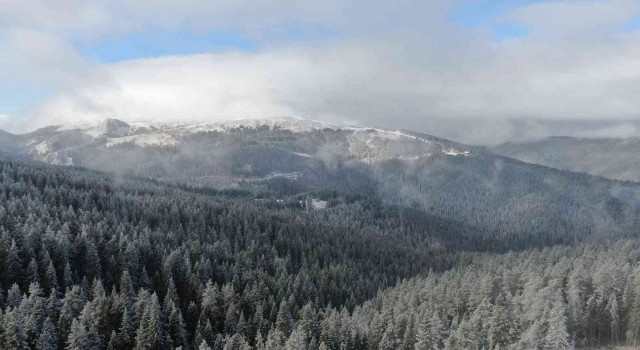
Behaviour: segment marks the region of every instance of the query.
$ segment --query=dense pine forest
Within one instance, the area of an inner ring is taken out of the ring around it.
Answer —
[[[0,161],[0,339],[3,349],[443,349],[568,349],[573,347],[640,342],[640,241],[631,238],[602,246],[584,242],[569,246],[548,247],[548,237],[531,232],[526,239],[539,248],[505,253],[517,247],[508,237],[484,236],[480,229],[412,207],[387,205],[373,197],[332,191],[299,193],[284,190],[287,181],[274,182],[268,191],[258,195],[248,191],[222,191],[167,185],[147,180],[115,176],[74,168],[65,168],[15,161]],[[323,210],[313,210],[312,203],[320,199],[328,204]]]

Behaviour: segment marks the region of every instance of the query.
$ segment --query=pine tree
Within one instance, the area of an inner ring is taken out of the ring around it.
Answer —
[[[429,323],[428,319],[424,319],[419,323],[414,346],[414,350],[431,350],[430,341],[430,335],[431,337]]]
[[[305,350],[308,348],[307,343],[307,336],[304,331],[301,327],[296,327],[291,333],[285,344],[285,350]]]
[[[278,328],[274,328],[268,332],[267,338],[265,342],[265,347],[264,345],[265,350],[282,350],[286,338],[282,332]]]
[[[203,340],[200,344],[198,348],[198,350],[213,350],[207,343],[207,342]]]
[[[46,269],[45,274],[45,285],[48,292],[49,293],[56,293],[59,289],[58,279],[57,276],[56,272],[55,267],[52,261],[49,261],[49,263]]]
[[[143,269],[140,275],[139,282],[139,286],[144,289],[150,289],[152,285],[151,278],[150,278],[146,269],[146,267],[143,267]]]
[[[237,326],[237,333],[245,337],[245,338],[249,338],[251,329],[249,324],[246,320],[244,314],[244,312],[241,312],[240,315]]]
[[[163,349],[165,345],[164,332],[162,321],[161,311],[157,296],[154,292],[150,297],[146,304],[136,335],[136,350],[142,350]]]
[[[184,322],[180,311],[175,305],[172,300],[167,301],[169,305],[168,307],[169,309],[167,319],[167,338],[172,348],[183,347],[187,347],[187,336]]]
[[[611,339],[614,345],[619,343],[621,323],[620,312],[616,296],[613,292],[609,300],[609,312],[611,323],[610,322],[611,332]]]
[[[44,322],[47,317],[47,310],[46,301],[43,296],[43,292],[38,282],[32,282],[29,287],[29,298],[23,301],[27,304],[21,305],[21,308],[25,307],[28,309],[28,313],[24,315],[24,329],[25,331],[27,344],[31,347],[35,347],[38,340],[38,337],[42,329]]]
[[[238,334],[234,335],[226,338],[224,343],[223,350],[250,350],[250,346],[249,345],[246,341],[244,337]]]
[[[6,256],[3,268],[4,282],[7,285],[12,285],[18,282],[22,279],[22,266],[18,252],[18,247],[14,239],[11,239],[11,244]]]
[[[118,347],[118,340],[117,333],[114,331],[112,331],[111,335],[110,335],[108,344],[107,345],[107,350],[116,350]]]
[[[20,304],[22,300],[22,295],[21,291],[19,287],[15,282],[8,291],[7,293],[6,302],[6,307],[10,307],[15,308],[19,307]]]
[[[120,294],[123,298],[125,306],[130,310],[132,310],[136,297],[136,292],[130,275],[128,270],[125,270],[122,274],[119,284],[119,290]]]
[[[4,345],[4,349],[9,349],[24,350],[28,349],[26,341],[26,337],[23,328],[22,324],[21,317],[17,310],[9,308],[4,316],[3,328],[4,332],[2,339]]]
[[[489,348],[493,349],[497,346],[500,348],[505,348],[515,340],[511,338],[511,321],[510,323],[508,312],[505,306],[505,300],[502,293],[497,299],[492,311],[492,315],[489,321]]]
[[[68,336],[66,344],[66,350],[83,350],[92,349],[92,346],[88,336],[86,330],[80,321],[76,317],[72,322],[69,335]]]
[[[180,304],[180,299],[174,282],[173,277],[170,277],[167,283],[167,291],[162,305],[166,307],[168,302],[171,301],[175,304],[174,305],[178,307]]]
[[[63,278],[64,284],[62,289],[66,291],[67,290],[71,288],[74,284],[74,279],[70,264],[67,262],[65,265],[63,273]]]
[[[237,325],[239,317],[238,311],[236,306],[233,302],[228,306],[227,311],[225,318],[225,332],[228,334],[235,334],[237,330]]]
[[[50,318],[46,318],[44,323],[39,337],[37,342],[36,349],[41,350],[56,350],[58,347],[58,336],[55,328]]]
[[[633,284],[633,298],[631,302],[629,309],[627,332],[627,341],[634,346],[640,343],[640,267],[636,267],[633,272]]]
[[[406,327],[405,328],[404,335],[402,343],[402,347],[403,349],[412,350],[414,349],[416,334],[415,327],[415,317],[409,316]]]
[[[381,350],[393,350],[397,349],[399,341],[396,338],[393,329],[393,325],[392,323],[387,326],[387,327],[377,347]]]
[[[544,340],[544,348],[548,350],[566,350],[571,348],[569,340],[569,335],[567,331],[566,324],[565,306],[559,293],[555,297],[555,299],[549,311],[549,314],[547,318],[547,333]]]
[[[429,321],[429,339],[430,349],[433,350],[442,349],[443,345],[447,332],[442,320],[438,311],[436,310]]]
[[[287,302],[283,300],[280,304],[279,309],[277,314],[276,325],[277,329],[285,335],[289,334],[291,327],[292,323],[292,319]]]
[[[196,344],[200,343],[204,341],[208,344],[213,344],[216,342],[214,337],[215,333],[211,324],[209,320],[203,317],[201,317],[196,330],[195,337],[195,342]]]
[[[35,258],[32,258],[29,263],[26,270],[26,276],[28,280],[29,283],[33,283],[39,281],[38,265]]]
[[[523,332],[521,336],[515,344],[514,349],[521,350],[540,349],[544,340],[543,320],[536,320]]]
[[[135,335],[135,329],[133,323],[133,321],[128,308],[124,305],[124,310],[121,318],[120,327],[117,333],[117,340],[116,342],[119,347],[126,348],[130,348],[134,345]]]
[[[224,316],[219,287],[213,284],[211,280],[209,280],[206,285],[202,293],[201,304],[202,311],[200,315],[200,320],[202,320],[202,327],[206,323],[205,320],[209,321],[215,331],[222,331],[222,321],[224,320]]]

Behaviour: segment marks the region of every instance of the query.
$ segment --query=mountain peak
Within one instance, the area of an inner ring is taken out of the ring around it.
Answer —
[[[130,132],[131,126],[127,123],[118,119],[110,118],[104,120],[96,125],[85,129],[85,132],[90,135],[96,137],[120,137],[128,135]]]

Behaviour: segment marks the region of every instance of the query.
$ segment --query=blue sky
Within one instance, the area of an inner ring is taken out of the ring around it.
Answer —
[[[168,32],[147,32],[123,35],[95,43],[77,45],[79,52],[84,56],[90,59],[96,59],[105,63],[110,63],[135,59],[172,55],[187,55],[226,50],[240,50],[250,52],[258,51],[259,43],[255,40],[244,35],[241,31],[227,30],[219,30],[204,34],[199,34],[186,31]]]
[[[84,57],[106,63],[171,55],[187,55],[232,50],[254,52],[271,45],[302,43],[311,44],[316,41],[339,38],[338,34],[332,32],[330,28],[314,27],[309,28],[303,23],[289,23],[275,32],[271,31],[257,37],[240,28],[216,29],[205,32],[201,32],[183,29],[173,31],[161,30],[148,30],[109,37],[93,42],[81,42],[74,45]],[[506,22],[502,18],[509,10],[536,2],[532,0],[514,0],[510,1],[498,0],[482,0],[480,1],[465,1],[452,6],[447,16],[447,21],[463,30],[472,31],[483,28],[492,30],[496,41],[526,37],[527,29],[522,26]]]
[[[527,29],[522,26],[506,22],[503,18],[508,11],[523,6],[529,5],[538,2],[534,0],[514,0],[510,1],[498,0],[481,0],[464,2],[457,5],[450,14],[451,19],[462,26],[467,29],[475,29],[484,27],[493,29],[495,41],[500,41],[512,38],[520,38],[527,35]]]

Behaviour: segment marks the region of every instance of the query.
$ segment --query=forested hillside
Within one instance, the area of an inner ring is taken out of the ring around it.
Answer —
[[[623,138],[590,138],[568,137],[551,137],[538,140],[523,142],[510,142],[491,148],[494,152],[530,163],[539,164],[560,169],[586,173],[618,180],[633,181],[640,182],[640,138],[635,137]]]
[[[426,272],[430,269],[443,270],[451,266],[448,247],[447,227],[460,234],[460,225],[424,216],[414,225],[410,214],[395,210],[370,211],[360,202],[334,200],[333,210],[321,213],[305,211],[299,201],[290,200],[289,205],[264,198],[258,201],[239,192],[191,191],[70,168],[62,168],[4,161],[0,163],[0,256],[3,318],[2,339],[6,349],[37,348],[102,349],[110,345],[113,349],[195,347],[204,341],[214,347],[230,341],[253,344],[278,328],[287,334],[302,310],[317,312],[329,305],[351,309],[373,296],[381,288],[394,285],[399,279]],[[362,211],[373,213],[375,220],[365,219]]]
[[[586,238],[597,239],[635,235],[640,229],[640,188],[639,184],[612,181],[590,175],[567,172],[541,166],[528,164],[509,158],[495,155],[487,152],[470,157],[456,157],[436,156],[410,163],[406,163],[392,160],[380,163],[375,170],[375,175],[380,184],[379,190],[381,198],[390,203],[420,207],[431,213],[456,219],[479,228],[485,237],[493,237],[500,241],[509,241],[510,245],[525,248],[541,244],[572,243]]]
[[[233,188],[279,198],[329,190],[368,198],[384,205],[411,208],[472,227],[477,243],[482,249],[509,248],[516,247],[520,249],[549,244],[569,244],[586,239],[607,239],[611,237],[629,237],[640,230],[640,184],[622,182],[530,164],[497,155],[485,149],[468,146],[431,136],[412,132],[349,127],[296,118],[285,118],[272,121],[264,120],[223,122],[210,124],[136,125],[110,119],[88,128],[78,128],[54,126],[12,138],[20,139],[26,152],[36,159],[58,164],[73,164],[120,175],[141,176],[169,183],[223,189]]]
[[[385,183],[385,188],[354,189],[347,184],[364,184],[351,168],[337,166],[332,171],[339,186],[320,187],[289,178],[264,179],[251,186],[220,190],[173,185],[147,179],[113,175],[81,169],[14,160],[0,160],[0,344],[7,349],[289,349],[567,349],[571,347],[636,342],[640,321],[640,243],[637,239],[636,186],[583,175],[573,175],[542,167],[535,173],[524,163],[487,154],[469,158],[438,155],[408,163],[391,160],[380,162],[366,178]]]
[[[582,245],[574,247],[562,246],[501,255],[481,254],[460,254],[456,267],[445,273],[433,273],[426,277],[408,280],[359,307],[350,315],[345,310],[331,309],[317,315],[319,328],[313,329],[313,322],[298,321],[286,344],[296,344],[316,338],[327,348],[398,349],[568,349],[619,344],[640,345],[640,240],[634,239],[607,245]]]

